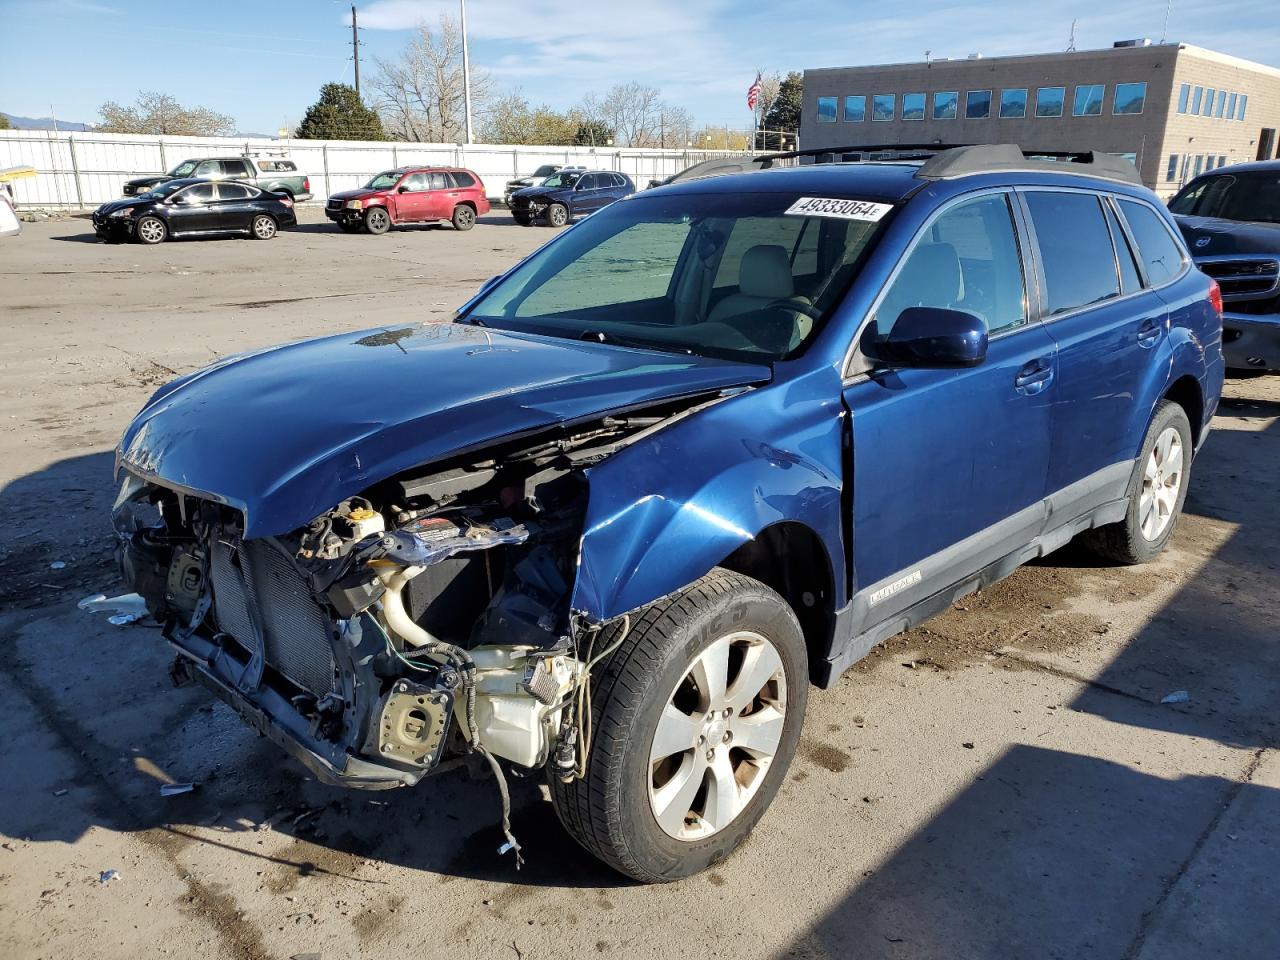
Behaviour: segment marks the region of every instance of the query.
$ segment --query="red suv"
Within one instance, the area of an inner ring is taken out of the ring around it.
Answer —
[[[468,230],[474,225],[477,215],[489,213],[490,205],[479,177],[469,170],[443,167],[405,167],[382,172],[375,176],[362,188],[332,194],[325,205],[326,216],[348,232],[366,231],[373,234],[384,234],[394,225],[449,220],[457,230]]]

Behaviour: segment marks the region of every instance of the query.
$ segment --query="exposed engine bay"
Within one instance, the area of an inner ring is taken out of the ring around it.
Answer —
[[[143,598],[177,652],[174,682],[201,681],[248,720],[331,783],[376,789],[415,784],[425,775],[479,755],[501,776],[496,757],[527,769],[548,765],[564,780],[582,774],[589,738],[589,696],[584,693],[591,669],[626,633],[625,617],[613,624],[589,623],[569,609],[588,490],[584,469],[708,399],[705,395],[539,434],[378,482],[287,535],[245,539],[243,514],[233,507],[126,474],[113,515],[124,577]]]

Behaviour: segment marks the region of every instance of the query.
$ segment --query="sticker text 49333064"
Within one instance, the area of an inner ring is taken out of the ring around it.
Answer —
[[[785,211],[785,215],[814,216],[875,222],[883,218],[892,208],[891,204],[849,199],[802,197],[797,200]]]

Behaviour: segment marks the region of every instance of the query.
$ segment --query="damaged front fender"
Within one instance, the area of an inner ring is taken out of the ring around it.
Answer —
[[[823,545],[832,571],[842,570],[841,500],[842,412],[838,379],[833,371],[824,369],[791,382],[786,390],[749,391],[722,401],[631,444],[586,472],[590,492],[571,607],[591,621],[608,621],[686,587],[776,522],[798,522],[812,529]],[[836,576],[833,599],[837,607],[845,602],[842,577]]]

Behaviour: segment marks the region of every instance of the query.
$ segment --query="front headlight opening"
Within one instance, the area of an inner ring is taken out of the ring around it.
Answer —
[[[131,215],[134,211],[134,207],[128,207],[113,211],[108,216],[115,217],[123,217]]]
[[[350,209],[360,209],[362,205],[362,201],[358,199],[354,199],[346,201],[345,208]]]

